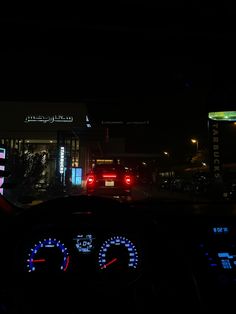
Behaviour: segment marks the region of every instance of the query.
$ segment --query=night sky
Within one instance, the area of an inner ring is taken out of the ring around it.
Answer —
[[[117,136],[130,134],[127,139],[131,148],[136,149],[133,139],[135,135],[141,141],[143,150],[155,152],[164,149],[176,152],[183,144],[190,149],[189,141],[190,137],[197,137],[204,147],[207,140],[207,110],[232,109],[235,103],[236,35],[234,24],[236,13],[227,1],[224,7],[195,7],[179,5],[156,7],[150,5],[122,6],[110,7],[110,16],[103,10],[80,9],[80,14],[54,18],[35,18],[26,16],[21,17],[0,19],[1,37],[1,79],[0,100],[84,101],[88,104],[93,119],[97,123],[102,120],[114,119],[150,120],[149,127],[125,130],[113,128],[112,132]]]

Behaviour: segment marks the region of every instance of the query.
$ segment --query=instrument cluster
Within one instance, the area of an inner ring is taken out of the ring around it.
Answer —
[[[131,237],[124,234],[109,234],[103,237],[97,237],[95,233],[88,232],[71,234],[66,236],[60,235],[47,235],[33,237],[33,240],[27,241],[27,247],[25,247],[24,260],[24,272],[38,274],[48,274],[65,273],[88,277],[95,274],[102,275],[106,278],[121,280],[130,280],[135,279],[140,271],[141,266],[140,253],[140,249],[138,243]]]

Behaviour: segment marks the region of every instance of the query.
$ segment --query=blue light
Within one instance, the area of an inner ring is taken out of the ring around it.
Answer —
[[[129,260],[127,266],[130,268],[137,268],[138,262],[138,254],[135,245],[129,240],[124,237],[118,236],[114,237],[112,237],[104,242],[99,252],[99,263],[100,269],[107,269],[107,264],[106,266],[107,261],[106,257],[107,253],[106,252],[113,246],[124,246],[127,250],[129,254]]]
[[[210,266],[213,267],[217,267],[218,265],[214,263],[211,263]]]
[[[232,269],[232,267],[229,260],[221,260],[222,266],[224,269]]]
[[[218,257],[222,258],[226,258],[231,259],[235,257],[235,256],[228,254],[230,253],[224,252],[220,252],[222,253],[218,253]]]
[[[37,260],[38,254],[44,248],[50,249],[53,248],[58,248],[61,252],[63,255],[63,262],[59,269],[65,271],[68,265],[69,260],[68,259],[69,255],[67,251],[67,248],[59,241],[58,241],[55,239],[47,238],[49,239],[45,239],[42,241],[40,241],[36,244],[35,244],[33,249],[30,249],[29,257],[27,260],[27,264],[28,272],[32,272],[37,271],[38,265],[37,267],[35,263],[36,261],[34,260]],[[41,257],[40,255],[40,258],[44,258],[43,256]]]
[[[229,228],[227,227],[214,227],[213,229],[213,233],[218,234],[224,234],[229,233]]]
[[[78,186],[82,184],[82,168],[76,167],[77,168],[72,168],[72,185],[74,185]]]

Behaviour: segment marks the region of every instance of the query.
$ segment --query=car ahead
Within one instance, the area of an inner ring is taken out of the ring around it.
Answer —
[[[130,170],[123,166],[118,164],[96,164],[93,168],[89,174],[88,172],[86,183],[86,190],[88,195],[95,195],[111,197],[124,198],[128,200],[131,199],[131,193],[134,182],[134,178]]]

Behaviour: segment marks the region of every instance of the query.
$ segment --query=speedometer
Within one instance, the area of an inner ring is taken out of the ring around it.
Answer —
[[[114,236],[105,241],[102,245],[99,252],[99,257],[98,261],[100,270],[108,270],[110,271],[115,270],[119,271],[136,269],[138,265],[138,255],[137,250],[134,244],[130,240],[123,236]]]
[[[35,244],[30,250],[27,261],[27,272],[51,272],[66,271],[68,267],[70,257],[67,249],[64,244],[57,240],[58,239],[47,238]]]

